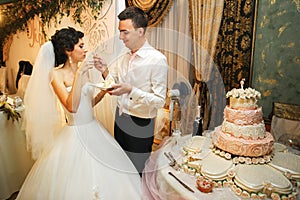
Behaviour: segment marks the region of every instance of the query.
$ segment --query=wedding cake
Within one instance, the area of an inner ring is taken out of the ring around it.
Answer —
[[[185,173],[195,176],[197,188],[202,192],[209,193],[217,195],[213,188],[229,187],[237,196],[247,199],[281,199],[281,200],[298,198],[298,193],[297,189],[300,185],[300,157],[287,152],[284,146],[274,142],[274,138],[270,133],[266,131],[263,119],[263,115],[262,108],[258,106],[258,101],[261,97],[261,93],[252,88],[243,89],[243,79],[241,82],[241,89],[234,88],[225,95],[230,100],[224,111],[224,118],[223,123],[212,132],[211,137],[198,136],[194,136],[188,140],[182,149],[182,169]]]
[[[226,106],[224,110],[224,120],[221,126],[217,127],[214,132],[212,136],[212,141],[214,146],[221,150],[231,154],[232,155],[248,157],[259,157],[267,155],[271,153],[273,148],[274,140],[273,136],[268,132],[266,131],[264,123],[263,118],[262,108],[258,106],[257,102],[261,97],[261,93],[252,88],[248,88],[244,89],[241,83],[241,88],[237,89],[235,88],[230,91],[226,93],[226,98],[229,98],[229,105]]]

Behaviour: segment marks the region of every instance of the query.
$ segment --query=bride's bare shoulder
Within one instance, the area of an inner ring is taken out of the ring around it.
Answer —
[[[57,68],[53,68],[51,71],[51,76],[59,77],[63,76],[64,73],[65,75],[65,69],[61,67],[55,67]]]
[[[50,79],[52,80],[51,82],[55,81],[59,81],[59,82],[63,81],[63,80],[65,76],[64,74],[66,73],[63,71],[66,71],[62,68],[55,68],[51,70],[50,75]]]

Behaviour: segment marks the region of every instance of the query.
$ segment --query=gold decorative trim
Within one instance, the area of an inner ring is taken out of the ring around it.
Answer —
[[[149,27],[153,27],[157,25],[158,23],[162,22],[166,15],[168,14],[171,7],[173,3],[173,0],[126,0],[128,6],[135,6],[140,8],[145,11],[148,16],[149,20],[148,25]]]
[[[153,7],[157,1],[158,0],[147,0],[149,1],[145,0],[132,0],[133,5],[134,5],[142,9],[146,12],[150,10],[152,7],[153,9]]]
[[[190,13],[193,13],[193,9],[195,6],[196,5],[192,5],[196,2],[192,0],[188,0],[189,10],[189,19],[190,27],[189,25],[190,29],[191,34],[192,32],[191,36],[193,40],[195,37],[194,33],[193,35],[194,31],[194,23],[195,21],[192,14]]]
[[[273,114],[278,117],[280,118],[284,118],[286,119],[300,121],[300,105],[288,104],[284,103],[274,102],[273,105]]]

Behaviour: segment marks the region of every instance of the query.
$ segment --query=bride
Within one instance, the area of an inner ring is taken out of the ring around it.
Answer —
[[[17,199],[31,200],[50,199],[57,200],[108,199],[141,199],[141,182],[140,177],[134,166],[121,148],[104,127],[93,117],[93,106],[97,104],[105,94],[103,90],[94,97],[94,88],[89,80],[88,70],[93,68],[93,64],[86,61],[79,67],[78,63],[84,60],[87,52],[84,46],[83,39],[84,34],[70,27],[59,30],[51,37],[51,41],[45,43],[41,48],[35,63],[34,70],[25,96],[26,113],[26,134],[28,145],[37,159],[20,190]],[[55,124],[60,124],[58,114],[54,96],[64,111],[63,115],[66,123],[55,137],[49,134],[56,132]],[[44,84],[44,90],[38,92],[37,88],[43,88]],[[39,100],[41,95],[43,100]]]

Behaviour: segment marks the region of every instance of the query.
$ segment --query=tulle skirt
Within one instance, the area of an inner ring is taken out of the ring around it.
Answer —
[[[109,200],[128,199],[132,200],[137,199],[141,199],[141,180],[139,175],[131,162],[124,152],[109,133],[95,120],[87,124],[76,126],[65,126],[56,139],[54,144],[46,149],[41,156],[35,163],[28,175],[16,199],[21,200],[88,200],[104,199]]]

